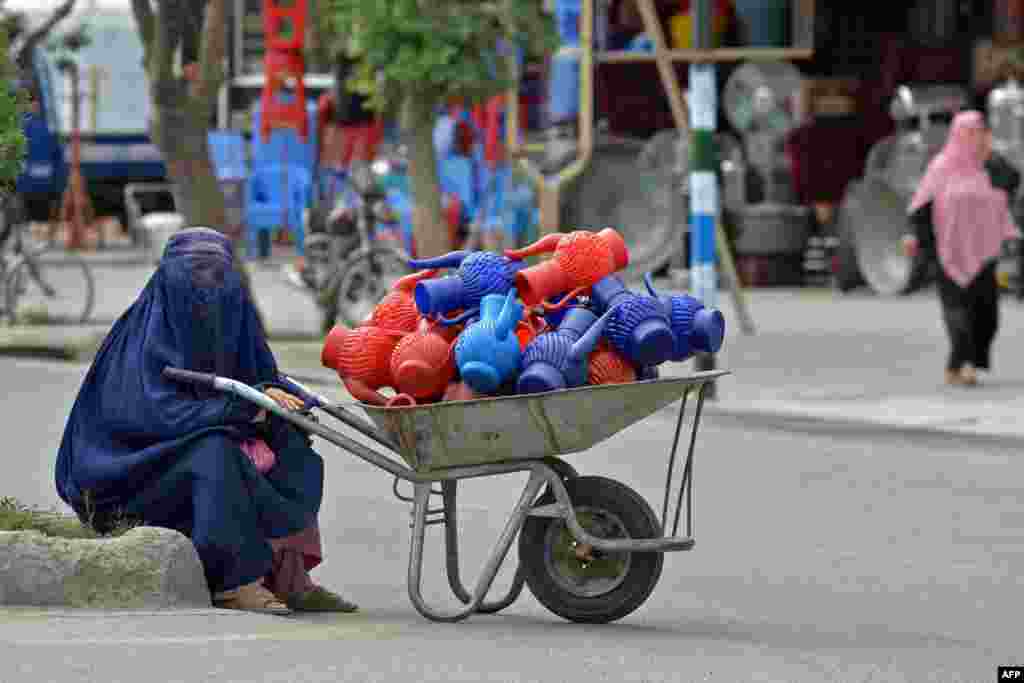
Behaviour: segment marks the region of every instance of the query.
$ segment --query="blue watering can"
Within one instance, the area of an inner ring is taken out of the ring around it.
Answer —
[[[581,307],[569,308],[558,330],[541,334],[529,344],[523,352],[522,361],[523,370],[517,383],[517,392],[521,394],[538,393],[581,386],[587,382],[588,357],[595,347],[610,318],[616,309],[609,310],[600,319],[588,309]]]
[[[670,359],[673,353],[675,341],[670,324],[670,320],[659,300],[651,296],[637,294],[627,289],[620,278],[611,274],[594,284],[591,291],[591,300],[599,313],[615,308],[616,312],[609,322],[606,336],[614,348],[635,365],[657,365]]]
[[[505,256],[490,252],[455,251],[437,258],[412,260],[408,262],[411,267],[418,269],[430,264],[429,268],[458,268],[455,274],[423,283],[423,288],[417,285],[414,295],[418,309],[423,316],[438,316],[462,308],[465,313],[457,319],[440,318],[442,323],[453,324],[463,321],[471,315],[475,314],[483,297],[489,294],[505,295],[514,285],[516,272],[526,266],[525,262],[511,259]]]
[[[709,353],[717,353],[723,344],[725,329],[725,320],[723,315],[718,309],[708,309],[697,299],[688,295],[659,295],[654,288],[650,274],[646,274],[644,278],[646,286],[652,297],[658,298],[669,318],[675,340],[672,361],[681,361],[698,352]]]
[[[503,383],[518,372],[521,360],[521,351],[518,338],[513,332],[524,311],[523,305],[516,300],[516,289],[511,289],[505,296],[490,294],[483,297],[480,307],[481,320],[470,325],[461,333],[454,347],[455,361],[463,381],[478,394],[491,394],[497,392]]]

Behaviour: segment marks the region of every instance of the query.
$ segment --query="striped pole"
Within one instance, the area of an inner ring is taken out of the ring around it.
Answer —
[[[716,68],[713,62],[692,62],[689,68],[689,96],[691,124],[691,166],[690,189],[692,221],[690,235],[690,278],[691,294],[698,299],[708,308],[717,308],[716,246],[715,242],[719,208],[719,197],[715,161],[714,135],[717,123],[717,97]],[[697,49],[711,49],[712,0],[697,0],[691,6],[695,8],[694,33],[694,44]],[[699,354],[696,361],[696,370],[712,370],[715,366],[713,354]],[[713,383],[709,388],[708,398],[714,398],[715,387]]]

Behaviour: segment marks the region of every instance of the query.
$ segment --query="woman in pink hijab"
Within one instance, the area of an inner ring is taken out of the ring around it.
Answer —
[[[1019,183],[1019,174],[1009,168],[1011,179],[999,178],[997,170],[986,166],[992,154],[990,133],[983,115],[977,111],[966,111],[955,115],[949,136],[942,150],[931,162],[909,205],[909,212],[917,230],[917,237],[908,239],[908,252],[915,254],[920,247],[933,251],[938,261],[938,287],[945,323],[951,342],[951,350],[946,367],[946,381],[951,384],[972,385],[977,383],[976,369],[989,370],[991,345],[998,326],[998,289],[995,277],[995,267],[1003,241],[1019,237],[1020,233],[1011,216],[1008,191],[994,185],[1014,187]]]

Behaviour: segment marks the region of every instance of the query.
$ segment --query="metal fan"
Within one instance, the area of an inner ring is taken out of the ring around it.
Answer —
[[[803,79],[799,71],[790,62],[745,62],[733,72],[726,84],[723,96],[723,108],[728,119],[735,129],[744,134],[761,131],[782,135],[794,128],[797,124],[796,99],[802,87]]]
[[[908,257],[902,252],[902,237],[911,230],[907,217],[907,198],[904,193],[891,187],[880,175],[866,176],[863,181],[853,184],[844,199],[841,213],[845,232],[850,236],[860,271],[872,290],[879,295],[891,296],[911,293],[927,282],[929,275],[929,262],[924,256]]]
[[[929,162],[940,150],[948,133],[949,125],[933,125],[926,134],[919,131],[905,131],[888,136],[878,141],[869,151],[865,165],[865,176],[880,178],[908,202],[923,176]]]
[[[687,219],[687,212],[678,178],[673,172],[675,163],[673,139],[676,131],[663,131],[646,143],[639,140],[598,140],[595,146],[593,162],[575,183],[567,198],[571,225],[596,230],[606,226],[614,226],[623,235],[630,253],[630,263],[621,276],[628,281],[637,280],[645,273],[658,270],[668,263],[673,254]],[[664,144],[655,144],[655,140],[663,140]],[[659,154],[650,152],[660,147]]]

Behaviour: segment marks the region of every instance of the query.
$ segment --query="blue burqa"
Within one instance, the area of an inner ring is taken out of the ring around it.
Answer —
[[[175,529],[191,537],[205,568],[211,591],[223,591],[261,579],[272,569],[272,551],[268,541],[302,531],[314,523],[323,493],[323,463],[301,431],[273,414],[263,423],[252,423],[260,408],[241,398],[165,379],[161,371],[168,366],[213,373],[264,388],[279,379],[277,366],[232,259],[231,243],[220,233],[206,228],[194,228],[176,233],[168,243],[159,266],[137,300],[112,327],[85,378],[68,420],[56,462],[56,487],[62,499],[98,527],[120,515],[149,524]],[[262,437],[277,454],[277,464],[263,476],[240,449],[242,439]]]

